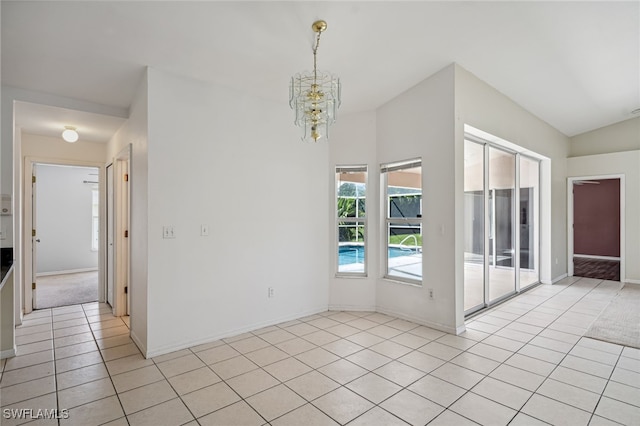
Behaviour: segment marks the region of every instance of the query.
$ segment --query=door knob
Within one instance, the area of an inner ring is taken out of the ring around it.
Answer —
[[[35,241],[39,243],[40,241],[40,239],[36,239]]]

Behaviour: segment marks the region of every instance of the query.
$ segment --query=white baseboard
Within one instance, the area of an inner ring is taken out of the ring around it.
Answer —
[[[98,268],[84,268],[80,269],[66,270],[58,271],[54,271],[37,273],[36,276],[37,277],[47,276],[58,275],[70,274],[86,272],[91,272],[98,271]]]
[[[146,345],[144,345],[140,338],[132,331],[134,330],[130,330],[130,337],[134,342],[145,358],[148,358]]]
[[[0,359],[3,359],[12,357],[16,356],[16,353],[17,349],[15,345],[12,349],[4,350],[5,351],[0,351]]]
[[[565,273],[563,274],[552,279],[553,280],[549,283],[547,284],[555,284],[555,283],[568,277],[568,275],[569,274]],[[546,284],[548,283],[543,283]]]
[[[465,331],[464,325],[459,327],[453,327],[442,324],[432,323],[423,319],[390,310],[384,309],[379,307],[374,311],[381,313],[392,316],[409,321],[431,328],[451,334],[456,335]]]
[[[599,260],[603,260],[620,261],[621,259],[620,257],[604,256],[592,255],[574,254],[573,257],[576,258],[582,258]]]
[[[629,283],[630,284],[640,284],[640,280],[636,279],[626,279],[624,280],[625,284]]]
[[[331,311],[342,311],[365,312],[376,312],[376,307],[374,306],[368,306],[344,305],[329,305],[328,310]]]

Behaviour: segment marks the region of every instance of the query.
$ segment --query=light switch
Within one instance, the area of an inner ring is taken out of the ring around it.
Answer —
[[[201,236],[208,236],[209,234],[209,229],[208,225],[204,224],[202,224],[201,227]]]
[[[163,226],[163,238],[166,239],[171,239],[175,238],[175,231],[173,226]]]

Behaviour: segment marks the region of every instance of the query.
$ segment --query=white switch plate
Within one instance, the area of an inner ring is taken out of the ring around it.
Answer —
[[[203,236],[208,236],[209,234],[209,229],[208,225],[204,224],[202,224],[201,227],[201,231],[200,235]]]

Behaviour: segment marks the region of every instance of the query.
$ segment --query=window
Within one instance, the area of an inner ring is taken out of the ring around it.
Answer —
[[[422,172],[420,159],[382,165],[381,172],[383,179],[384,196],[386,208],[386,277],[421,285],[422,279]]]
[[[92,192],[92,243],[91,247],[92,251],[98,251],[99,247],[99,193],[98,189],[93,189]]]
[[[367,166],[337,166],[336,171],[336,216],[338,244],[337,249],[337,275],[356,275],[365,276],[367,271],[366,266],[366,194]]]

